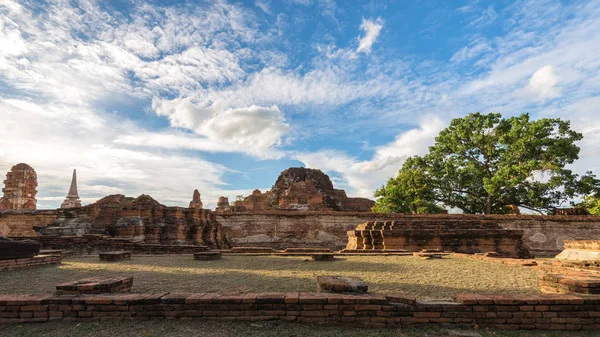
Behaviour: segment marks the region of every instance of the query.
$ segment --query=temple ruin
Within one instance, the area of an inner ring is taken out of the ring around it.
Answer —
[[[81,245],[108,244],[97,236],[147,245],[202,245],[213,248],[242,247],[258,247],[278,249],[312,247],[340,250],[355,244],[357,249],[366,232],[357,234],[357,225],[367,222],[395,222],[394,229],[389,233],[384,230],[383,249],[422,249],[437,248],[458,251],[484,252],[489,251],[507,251],[511,256],[518,239],[533,254],[539,256],[554,255],[561,251],[565,240],[584,239],[600,236],[600,224],[594,216],[478,215],[455,214],[425,215],[371,213],[372,200],[348,197],[343,190],[335,189],[329,177],[318,169],[290,168],[281,173],[270,191],[253,190],[252,194],[230,205],[228,197],[219,197],[215,211],[204,209],[199,190],[195,190],[187,208],[165,206],[146,194],[133,198],[118,194],[105,197],[89,205],[81,206],[75,170],[67,196],[59,209],[35,210],[36,172],[27,164],[17,164],[7,175],[0,213],[0,235],[21,238],[27,237],[46,242],[56,242],[61,237],[61,248],[75,239]],[[348,231],[354,232],[357,236],[348,238]],[[387,234],[399,232],[396,238]]]
[[[4,180],[4,188],[2,189],[4,196],[0,200],[0,209],[17,210],[24,210],[28,209],[35,210],[37,202],[36,197],[37,191],[36,189],[38,185],[37,180],[37,175],[34,169],[30,166],[24,163],[19,163],[11,168],[11,171],[6,174],[6,180]]]
[[[141,194],[137,199],[118,194],[105,197],[92,204],[77,208],[59,209],[56,220],[44,228],[39,229],[42,235],[66,236],[81,236],[91,234],[108,234],[112,237],[155,244],[185,244],[204,245],[209,247],[218,248],[228,247],[229,243],[221,225],[215,221],[211,211],[198,208],[169,207],[161,204],[150,196]]]
[[[285,169],[279,176],[270,190],[264,193],[257,189],[249,196],[240,201],[235,202],[233,210],[238,211],[282,210],[293,211],[339,211],[370,212],[375,202],[365,198],[349,198],[344,190],[334,188],[329,176],[319,170],[300,167]]]

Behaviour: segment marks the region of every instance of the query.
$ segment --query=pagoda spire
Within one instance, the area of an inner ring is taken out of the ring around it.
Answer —
[[[79,198],[77,187],[77,180],[76,173],[76,169],[74,169],[71,183],[69,191],[67,197],[68,198],[70,197]]]
[[[77,188],[77,183],[76,170],[74,169],[71,183],[68,194],[67,194],[66,198],[62,204],[61,203],[61,208],[72,208],[81,207],[81,204]]]

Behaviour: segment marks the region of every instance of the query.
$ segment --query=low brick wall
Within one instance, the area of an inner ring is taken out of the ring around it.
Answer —
[[[192,254],[199,251],[205,251],[209,248],[199,245],[173,245],[149,244],[141,242],[137,242],[127,239],[114,238],[103,235],[90,234],[82,236],[40,236],[28,238],[27,239],[36,241],[40,243],[42,249],[67,250],[73,251],[76,255],[86,255],[97,254],[101,252],[114,251],[128,251],[137,254]],[[16,240],[25,238],[21,237],[11,237]]]
[[[502,329],[579,330],[600,328],[600,296],[544,295],[535,296],[513,295],[459,295],[455,302],[420,302],[405,296],[386,296],[378,294],[358,295],[347,295],[316,293],[265,293],[236,295],[207,293],[165,293],[161,294],[136,294],[71,296],[33,295],[0,295],[0,323],[46,322],[50,320],[79,321],[114,319],[133,319],[137,320],[154,319],[222,319],[254,321],[275,319],[311,323],[318,323],[377,328],[437,324],[488,327]]]
[[[6,260],[0,260],[0,271],[9,270],[19,269],[42,265],[55,264],[61,264],[63,257],[62,255],[39,255],[31,258],[12,259]]]

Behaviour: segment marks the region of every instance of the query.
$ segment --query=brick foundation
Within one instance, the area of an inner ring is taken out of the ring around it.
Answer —
[[[6,270],[10,270],[19,269],[37,266],[43,265],[56,264],[61,264],[63,257],[62,255],[38,255],[31,258],[27,258],[4,260],[0,260],[0,271]]]
[[[81,321],[116,319],[136,320],[159,319],[224,319],[254,321],[275,319],[308,323],[318,323],[377,328],[415,326],[435,324],[473,326],[507,329],[569,330],[598,329],[600,325],[600,296],[542,295],[535,296],[513,295],[459,295],[456,302],[420,302],[405,296],[386,296],[377,294],[361,295],[348,295],[317,293],[262,293],[233,295],[229,294],[197,293],[130,294],[75,296],[29,295],[0,295],[0,323],[46,322],[50,320]]]
[[[56,295],[74,295],[91,294],[114,293],[129,293],[133,282],[133,277],[94,277],[71,282],[63,283],[56,286]]]
[[[201,251],[207,251],[209,247],[201,245],[174,245],[152,244],[134,241],[128,239],[114,238],[103,235],[90,234],[81,236],[42,236],[26,238],[39,242],[43,250],[68,250],[73,252],[78,255],[89,255],[107,251],[129,251],[135,254],[190,254]],[[20,237],[14,239],[25,239]]]

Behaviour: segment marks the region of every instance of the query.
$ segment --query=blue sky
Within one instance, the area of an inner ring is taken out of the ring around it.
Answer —
[[[197,187],[206,206],[214,207],[217,197],[247,194],[255,188],[269,189],[281,171],[293,165],[319,168],[331,175],[336,187],[346,189],[350,196],[372,197],[373,191],[394,175],[408,156],[425,154],[438,132],[453,118],[472,112],[499,112],[506,116],[529,112],[535,117],[558,117],[572,120],[573,127],[584,134],[580,159],[572,168],[578,172],[600,171],[600,1],[336,1],[332,0],[246,1],[7,1],[0,3],[0,172],[5,172],[18,162],[27,162],[38,171],[38,208],[57,208],[67,192],[72,168],[78,168],[81,197],[86,204],[108,194],[119,193],[134,196],[145,193],[168,205],[186,205]]]

